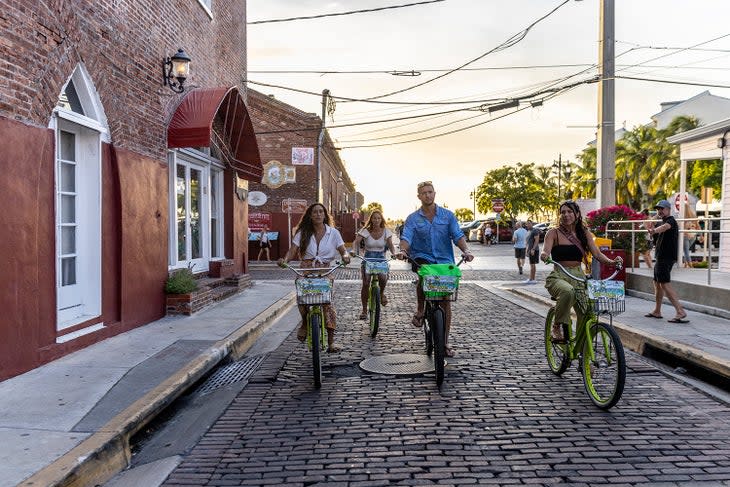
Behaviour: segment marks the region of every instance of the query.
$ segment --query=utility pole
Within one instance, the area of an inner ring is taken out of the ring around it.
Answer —
[[[322,96],[321,127],[317,145],[317,155],[315,185],[315,198],[317,203],[323,203],[323,200],[321,192],[321,165],[322,149],[325,133],[326,113],[328,98],[330,93],[328,89],[324,89],[322,92]]]
[[[563,154],[559,153],[559,158],[557,162],[558,176],[558,190],[557,194],[559,203],[561,200],[561,188],[562,166],[562,155]],[[555,164],[553,164],[553,167],[555,167]]]
[[[613,206],[615,202],[615,100],[614,93],[615,55],[615,35],[614,31],[615,19],[615,7],[614,0],[600,0],[601,10],[599,28],[599,73],[597,155],[597,174],[596,197],[599,207]]]

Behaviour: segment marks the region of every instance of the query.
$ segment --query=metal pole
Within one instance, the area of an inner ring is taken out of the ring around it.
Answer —
[[[321,164],[322,148],[325,131],[326,113],[327,101],[330,92],[327,88],[322,91],[322,97],[321,126],[320,133],[318,138],[317,147],[316,177],[315,180],[315,201],[319,203],[324,202],[321,193]]]
[[[614,93],[615,49],[614,45],[615,39],[614,29],[615,19],[615,9],[614,0],[600,0],[601,12],[600,16],[599,61],[598,126],[597,143],[597,177],[596,196],[599,207],[611,206],[615,204],[615,102]]]
[[[561,198],[561,186],[562,166],[562,160],[561,153],[559,153],[558,166],[558,199],[560,202]]]

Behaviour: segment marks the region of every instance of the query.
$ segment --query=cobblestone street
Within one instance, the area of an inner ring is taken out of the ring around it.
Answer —
[[[369,337],[366,321],[356,320],[359,309],[359,282],[336,281],[339,355],[324,355],[324,380],[320,391],[312,386],[311,355],[291,334],[277,350],[269,355],[234,402],[170,476],[165,485],[377,486],[382,485],[641,485],[709,481],[730,482],[730,406],[670,378],[634,354],[627,351],[629,370],[623,399],[609,413],[598,409],[587,399],[576,364],[559,379],[549,371],[543,354],[542,317],[507,301],[472,283],[461,286],[450,342],[458,354],[448,362],[443,390],[437,390],[433,374],[414,376],[375,375],[363,372],[357,364],[368,357],[396,353],[423,353],[422,333],[410,325],[414,288],[406,279],[389,283],[387,293],[391,302],[384,310],[380,333],[374,340]]]

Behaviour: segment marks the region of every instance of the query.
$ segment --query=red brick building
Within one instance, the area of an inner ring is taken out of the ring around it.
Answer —
[[[325,205],[346,242],[353,242],[356,222],[352,217],[354,211],[361,207],[364,198],[354,190],[356,189],[326,129],[321,146],[320,181],[320,198],[316,193],[318,139],[320,135],[321,119],[315,114],[305,112],[262,93],[249,89],[247,98],[265,174],[261,183],[251,183],[249,203],[252,217],[257,219],[257,223],[267,222],[271,231],[278,232],[277,239],[272,241],[272,260],[284,255],[289,246],[289,220],[293,228],[302,216],[295,203],[300,202],[305,207],[319,200]],[[257,242],[251,241],[250,248],[253,260],[258,252]],[[291,216],[282,209],[287,206],[287,200],[294,200]],[[267,177],[267,169],[274,171],[274,182]],[[252,223],[252,230],[258,226]]]
[[[2,286],[0,297],[0,381],[92,343],[158,319],[165,314],[164,284],[170,270],[191,265],[196,272],[207,272],[211,262],[229,259],[238,274],[245,269],[248,233],[247,180],[260,180],[262,168],[241,81],[246,75],[246,0],[143,1],[122,3],[81,0],[71,3],[48,0],[0,1],[0,135],[0,160],[4,173],[0,181],[0,202],[4,235],[0,243]],[[184,92],[178,93],[163,85],[163,61],[180,47],[193,59]]]

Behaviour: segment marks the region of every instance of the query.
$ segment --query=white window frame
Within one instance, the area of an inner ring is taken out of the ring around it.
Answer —
[[[224,247],[225,223],[224,216],[223,187],[224,168],[220,162],[201,151],[190,149],[181,149],[168,152],[169,176],[169,224],[168,241],[169,249],[168,258],[169,270],[187,267],[190,263],[194,264],[193,271],[197,273],[209,270],[210,259],[225,258]],[[177,219],[176,215],[177,205],[176,182],[178,164],[201,170],[202,191],[201,198],[202,205],[201,212],[201,255],[200,259],[182,260],[178,259],[177,236]],[[219,196],[216,204],[219,224],[218,233],[218,257],[212,257],[211,240],[211,217],[212,213],[211,184],[216,184],[216,189]]]
[[[200,5],[204,10],[211,20],[213,19],[212,6],[212,0],[197,0]]]
[[[110,142],[106,116],[92,80],[83,64],[79,64],[63,88],[64,91],[68,83],[73,82],[84,114],[78,113],[59,106],[55,107],[48,126],[55,132],[57,141],[61,130],[75,134],[76,170],[76,215],[75,220],[78,224],[76,232],[76,287],[73,292],[76,306],[66,306],[68,295],[61,285],[62,274],[60,269],[61,237],[59,176],[59,145],[55,143],[54,168],[56,254],[55,258],[57,278],[56,287],[57,331],[61,333],[67,329],[100,316],[102,308],[102,277],[101,273],[102,261],[102,166],[101,162],[102,142]],[[96,322],[93,326],[73,331],[73,338],[98,330],[104,324]],[[57,337],[57,342],[61,343],[70,339],[69,334]]]

